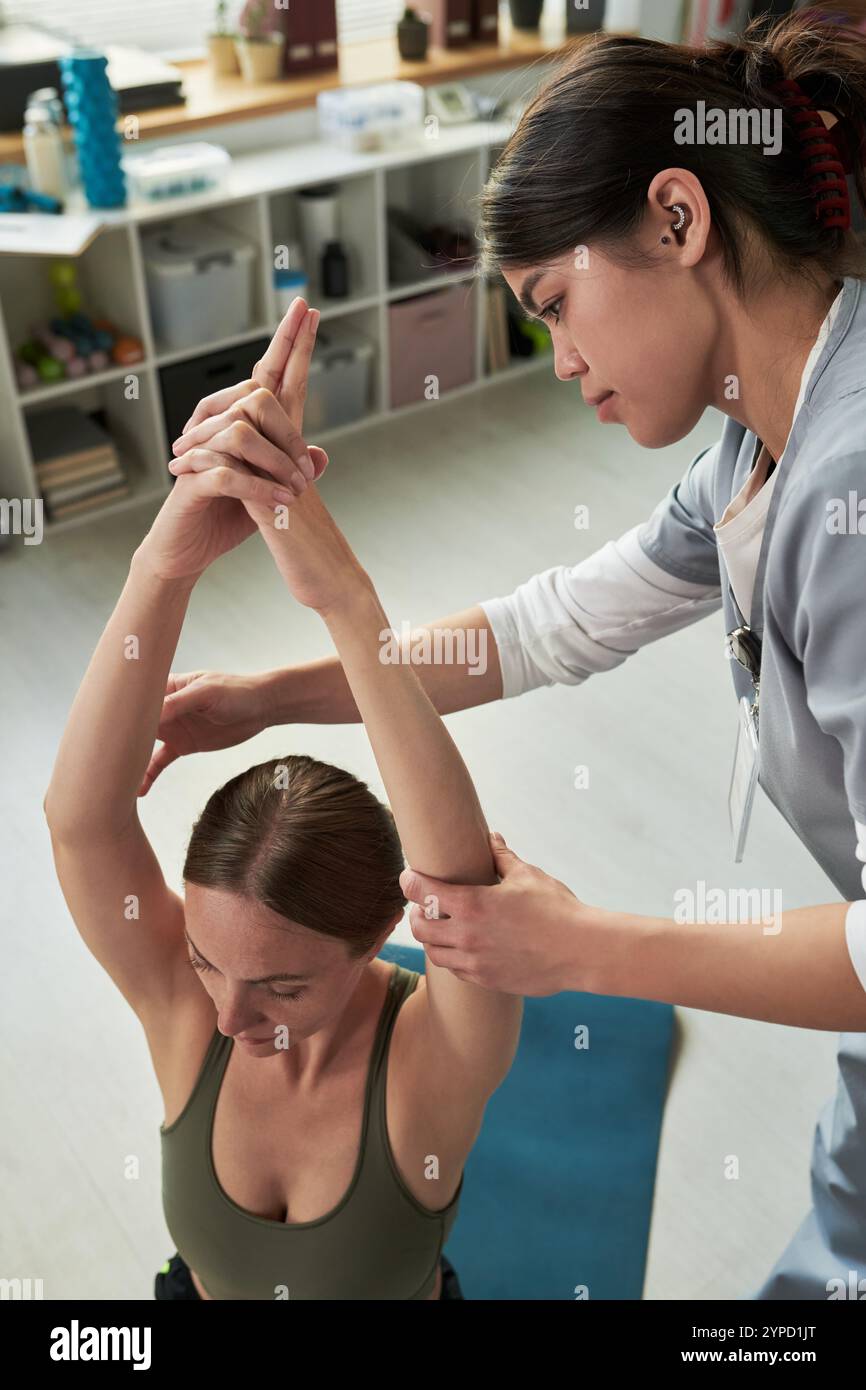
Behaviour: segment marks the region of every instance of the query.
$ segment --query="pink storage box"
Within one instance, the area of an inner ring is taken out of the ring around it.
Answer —
[[[389,310],[390,348],[390,406],[395,408],[426,399],[428,378],[437,377],[440,394],[475,380],[476,308],[477,291],[472,283],[467,283],[393,303]]]

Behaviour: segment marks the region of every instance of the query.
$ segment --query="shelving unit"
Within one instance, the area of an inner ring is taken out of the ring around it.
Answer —
[[[465,296],[474,298],[474,371],[461,392],[529,370],[548,360],[545,354],[492,374],[487,371],[485,285],[473,268],[450,272],[420,268],[409,284],[390,284],[388,269],[387,207],[400,205],[427,219],[476,224],[477,198],[511,130],[501,123],[480,123],[440,129],[437,136],[409,147],[360,156],[317,141],[235,157],[225,189],[159,206],[139,205],[104,214],[105,228],[77,261],[85,312],[108,318],[143,341],[144,360],[130,367],[114,366],[96,375],[18,391],[11,354],[35,324],[55,314],[48,258],[35,255],[0,256],[0,408],[4,445],[0,459],[0,497],[39,496],[27,430],[29,417],[60,402],[103,411],[132,484],[129,496],[92,512],[46,524],[46,529],[58,530],[165,496],[172,482],[166,468],[170,453],[160,387],[160,370],[225,349],[242,349],[270,336],[280,317],[272,285],[273,250],[298,236],[297,192],[325,182],[339,184],[341,235],[350,256],[352,294],[347,299],[327,300],[313,283],[308,296],[327,322],[342,322],[363,332],[374,345],[373,376],[366,416],[348,426],[314,435],[321,444],[391,415],[389,322],[392,308],[417,295],[448,292],[465,285]],[[244,235],[255,247],[252,326],[223,340],[180,349],[155,341],[144,276],[141,237],[153,223],[203,215]],[[419,409],[412,403],[399,411]]]

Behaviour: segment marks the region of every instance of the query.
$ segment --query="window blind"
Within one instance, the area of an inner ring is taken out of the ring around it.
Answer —
[[[39,0],[38,6],[31,0],[7,0],[0,7],[0,16],[10,22],[43,24],[89,45],[120,44],[138,47],[167,56],[193,56],[204,52],[206,34],[214,28],[215,0],[119,0]],[[392,34],[405,7],[403,0],[337,0],[339,35],[343,43],[381,38]],[[235,24],[242,8],[241,0],[231,0],[228,11],[230,28]],[[318,0],[290,0],[294,5],[316,4]]]

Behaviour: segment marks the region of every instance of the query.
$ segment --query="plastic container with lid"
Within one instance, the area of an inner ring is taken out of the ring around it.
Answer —
[[[142,232],[143,259],[151,315],[158,349],[202,346],[247,331],[252,323],[254,244],[239,234],[208,219],[189,217]]]
[[[364,334],[350,326],[327,323],[319,327],[314,353],[310,365],[308,387],[304,411],[304,426],[307,437],[312,437],[312,432],[348,424],[365,416],[369,409],[374,348],[372,343]]]
[[[122,161],[131,196],[144,201],[153,202],[177,197],[188,196],[224,187],[232,157],[222,148],[203,141],[181,145],[162,146],[145,153],[125,156]]]
[[[317,98],[319,131],[322,138],[344,148],[356,151],[366,151],[419,140],[424,136],[425,90],[417,83],[395,81],[354,88],[348,87],[321,92]]]

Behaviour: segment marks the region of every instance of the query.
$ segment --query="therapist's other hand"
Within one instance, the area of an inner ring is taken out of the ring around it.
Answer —
[[[310,365],[319,322],[319,311],[309,309],[304,300],[298,298],[283,318],[263,358],[255,365],[250,379],[210,395],[199,403],[172,449],[178,458],[202,446],[233,455],[253,468],[271,472],[293,495],[300,495],[308,483],[321,476],[329,460],[325,451],[312,445],[308,450],[302,434]],[[280,458],[268,447],[270,442],[279,446]]]
[[[591,920],[595,911],[579,901],[566,885],[524,861],[491,832],[490,845],[500,883],[488,886],[453,885],[405,868],[400,877],[401,890],[413,904],[408,918],[414,937],[424,946],[432,964],[449,969],[459,978],[498,992],[529,996],[546,996],[568,989],[589,989],[592,972],[588,967],[585,982],[575,984],[575,957],[589,944],[580,933],[582,923]]]
[[[232,747],[250,739],[268,727],[269,719],[257,676],[238,676],[208,671],[169,674],[157,736],[162,745],[155,748],[138,792],[138,796],[145,796],[161,772],[180,756]]]

